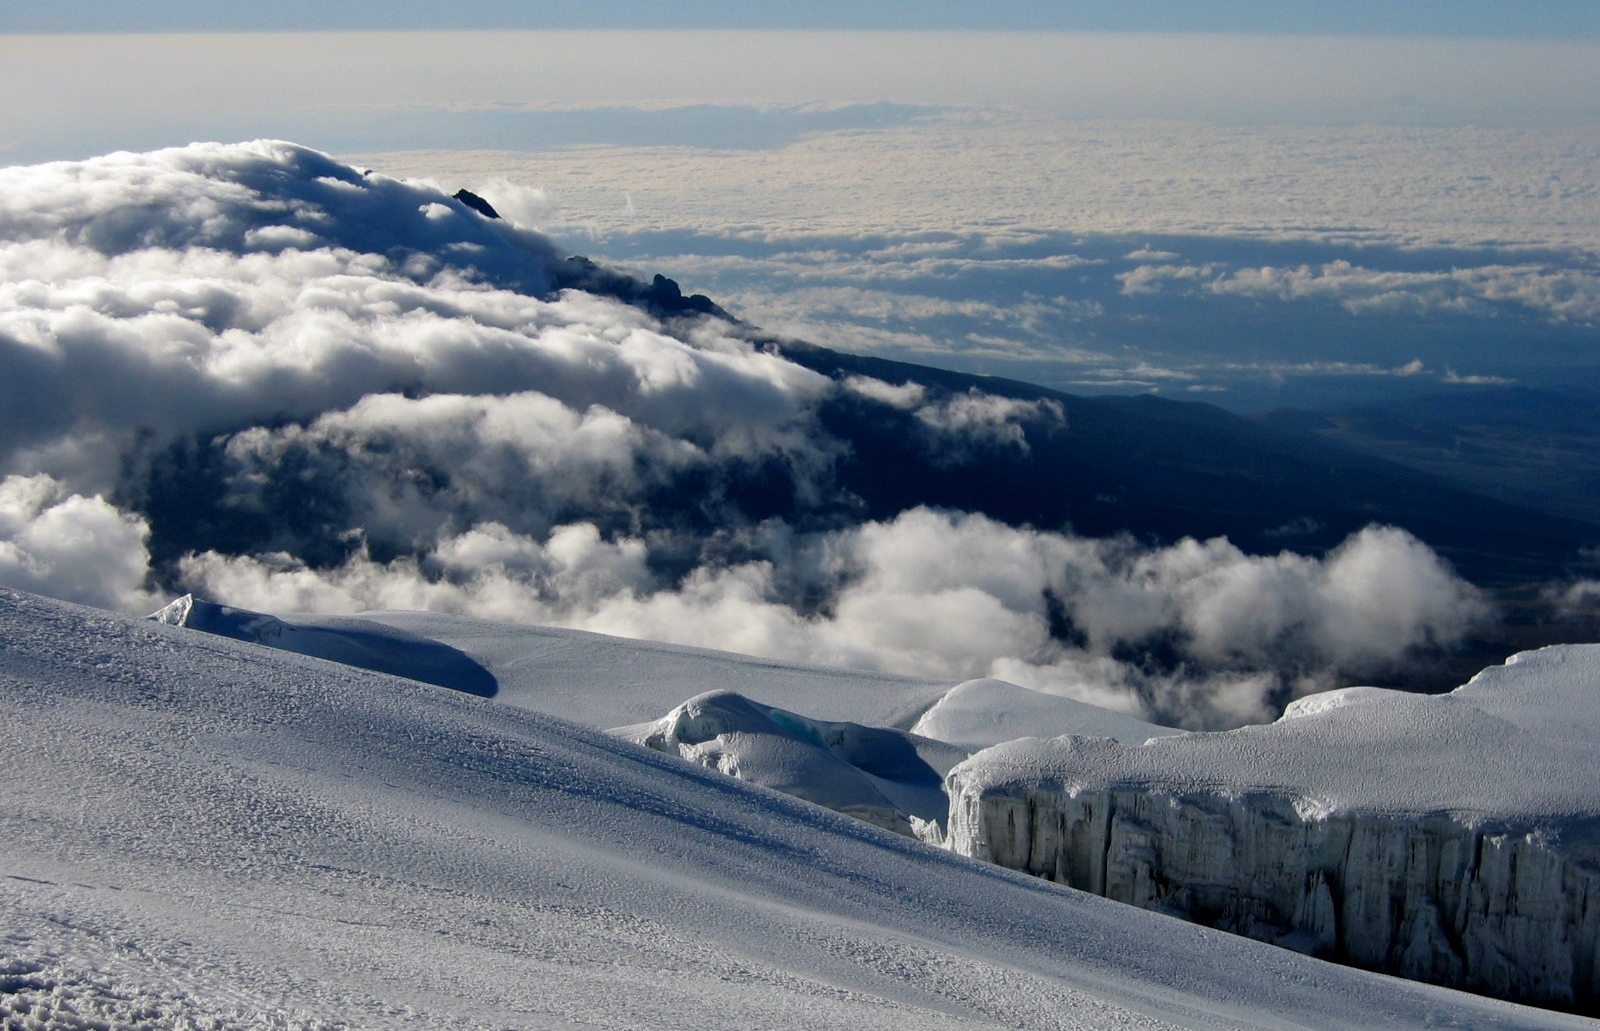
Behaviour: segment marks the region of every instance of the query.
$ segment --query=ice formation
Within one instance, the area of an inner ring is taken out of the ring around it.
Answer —
[[[1368,688],[1334,692],[1296,702],[1277,723],[1222,733],[1159,738],[1135,746],[1101,738],[1024,739],[980,752],[949,775],[951,848],[1115,899],[1362,967],[1503,997],[1593,1012],[1600,1003],[1600,646],[1570,646],[1519,655],[1446,696],[1424,697]]]
[[[852,723],[815,720],[756,702],[730,691],[711,691],[688,700],[657,722],[613,730],[620,737],[803,799],[897,833],[939,843],[948,805],[941,783],[943,776],[969,753],[945,743],[907,733]]]

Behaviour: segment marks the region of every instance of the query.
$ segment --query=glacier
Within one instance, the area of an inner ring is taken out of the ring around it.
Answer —
[[[1449,695],[1432,697],[1370,687],[1333,690],[1294,701],[1277,723],[1222,733],[1188,733],[989,678],[954,684],[773,663],[722,653],[424,613],[367,613],[358,618],[248,613],[189,598],[168,609],[163,621],[372,668],[432,642],[480,665],[498,685],[497,703],[575,718],[599,728],[699,689],[660,718],[612,728],[612,735],[949,850],[1137,906],[1340,963],[1509,999],[1594,1013],[1600,937],[1600,646],[1567,646],[1518,655]],[[783,698],[783,709],[754,699]]]
[[[1589,1021],[1355,971],[1121,905],[955,855],[557,718],[437,686],[0,589],[0,714],[12,743],[0,758],[0,1025],[59,1031],[190,1027],[290,1031],[432,1027],[856,1029],[864,1027],[1098,1029],[1365,1027],[1584,1028]],[[599,637],[570,638],[570,659],[587,643],[593,682],[628,678]]]
[[[1084,736],[1022,739],[982,751],[949,774],[949,845],[953,850],[1121,901],[1351,965],[1505,998],[1594,1013],[1600,1006],[1600,646],[1562,646],[1519,655],[1447,695],[1426,697],[1372,688],[1344,689],[1294,702],[1277,723],[1220,733],[1157,738],[1135,745]]]

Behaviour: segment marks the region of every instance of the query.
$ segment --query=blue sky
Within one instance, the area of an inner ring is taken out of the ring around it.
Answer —
[[[356,0],[334,4],[319,0],[281,0],[271,4],[198,0],[143,0],[136,4],[94,0],[0,0],[0,32],[130,32],[382,29],[589,28],[650,29],[673,28],[970,29],[1135,32],[1196,32],[1378,35],[1542,39],[1600,39],[1600,3],[1586,0],[1346,0],[1316,4],[1302,0],[1145,0],[1137,5],[1113,0],[1010,0],[982,5],[963,0],[882,0],[868,5],[855,0],[810,0],[803,4],[773,4],[715,0],[663,3],[647,0],[534,1],[462,0],[444,5],[431,0]]]

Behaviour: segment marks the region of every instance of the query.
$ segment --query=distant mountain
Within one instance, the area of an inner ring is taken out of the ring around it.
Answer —
[[[1203,403],[1154,396],[1079,396],[1020,381],[847,353],[750,329],[751,336],[774,354],[842,382],[861,376],[898,388],[922,387],[917,404],[886,405],[872,393],[841,391],[821,404],[820,426],[850,445],[836,467],[839,483],[867,518],[886,518],[920,504],[982,513],[1006,522],[1095,536],[1128,533],[1148,542],[1223,536],[1252,553],[1327,550],[1372,522],[1399,526],[1418,536],[1481,586],[1506,586],[1565,574],[1585,548],[1600,545],[1600,510],[1545,491],[1549,462],[1512,465],[1540,441],[1575,438],[1587,462],[1570,474],[1600,498],[1600,408],[1581,399],[1519,389],[1424,399],[1405,409],[1427,439],[1491,413],[1506,439],[1505,460],[1470,471],[1464,460],[1432,461],[1402,444],[1407,417],[1382,407],[1324,414],[1285,410],[1254,419]],[[1019,421],[1026,446],[949,449],[930,440],[920,417],[925,406],[977,394],[1057,407],[1062,418]],[[562,284],[618,299],[665,319],[706,314],[736,321],[705,295],[683,296],[677,283],[658,274],[651,285],[574,256]],[[786,495],[745,483],[743,498],[760,515],[789,515]],[[1533,480],[1533,489],[1517,489],[1521,479]]]
[[[1272,428],[1311,433],[1337,441],[1497,499],[1589,522],[1600,514],[1600,395],[1583,390],[1557,391],[1511,386],[1462,388],[1457,391],[1371,405],[1316,411],[1285,409],[1265,414],[1259,421]]]
[[[1024,423],[1027,448],[1003,448],[952,458],[920,443],[915,415],[845,393],[823,405],[822,424],[853,446],[840,465],[840,481],[877,517],[921,503],[982,512],[1008,522],[1072,530],[1091,537],[1128,532],[1142,539],[1225,536],[1238,546],[1257,553],[1325,550],[1370,522],[1400,526],[1419,536],[1479,584],[1501,586],[1560,574],[1600,537],[1600,525],[1488,496],[1319,432],[1300,419],[1282,416],[1256,421],[1203,403],[1173,401],[1155,396],[1081,397],[1013,381],[840,353],[798,342],[773,343],[784,357],[832,377],[869,376],[889,384],[921,384],[931,397],[956,397],[971,392],[1060,406],[1061,421]]]

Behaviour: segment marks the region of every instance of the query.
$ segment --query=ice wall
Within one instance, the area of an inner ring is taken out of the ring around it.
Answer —
[[[1444,818],[1323,817],[1298,811],[1293,801],[1262,795],[1229,798],[1223,793],[1177,796],[1135,789],[1076,793],[1052,783],[969,790],[958,773],[952,775],[951,849],[1111,898],[1355,966],[1505,998],[1594,1011],[1600,982],[1595,945],[1600,939],[1600,871],[1531,834],[1484,832]]]
[[[1154,740],[1140,746],[1083,737],[1023,740],[982,751],[948,775],[950,848],[1107,897],[1353,965],[1499,997],[1600,1013],[1600,761],[1595,726],[1600,700],[1600,648],[1584,646],[1523,655],[1446,697],[1424,698],[1365,688],[1309,698],[1272,726]]]

